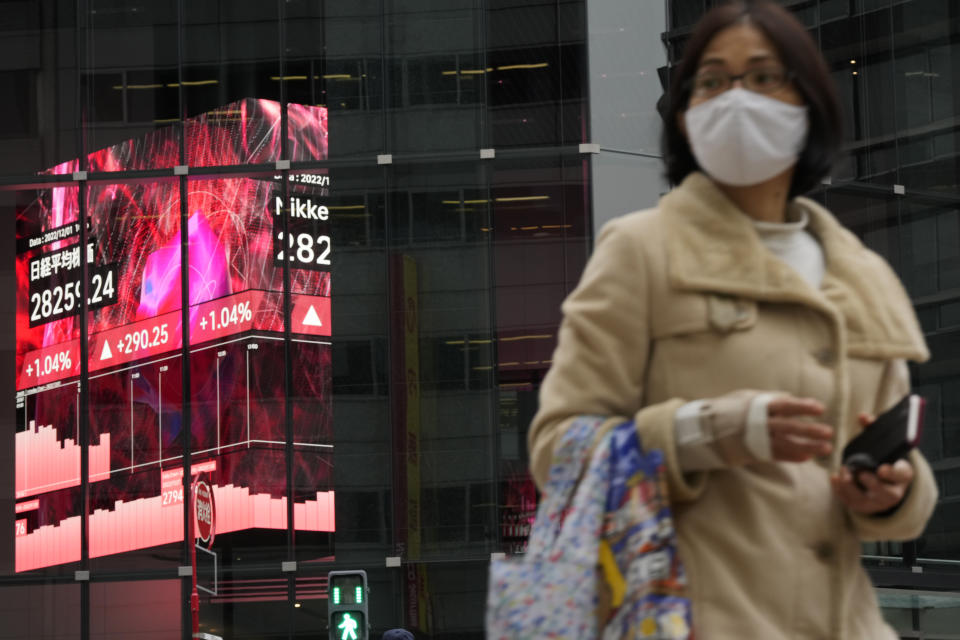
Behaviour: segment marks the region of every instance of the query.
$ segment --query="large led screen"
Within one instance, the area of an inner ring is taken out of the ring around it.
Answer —
[[[286,529],[283,267],[290,273],[294,435],[295,525],[299,531],[334,531],[330,396],[331,356],[330,265],[333,249],[325,200],[331,188],[326,174],[290,174],[285,194],[280,176],[187,180],[186,199],[189,260],[184,279],[181,261],[181,193],[179,180],[91,183],[87,190],[87,247],[80,247],[79,188],[70,185],[38,191],[17,209],[17,307],[16,570],[23,571],[79,560],[80,446],[78,439],[79,412],[81,260],[87,260],[90,438],[90,556],[99,557],[176,542],[183,534],[182,452],[189,436],[195,473],[210,477],[217,507],[217,536],[251,529]],[[187,157],[194,166],[249,164],[280,156],[281,112],[277,102],[248,98],[184,122]],[[176,164],[179,146],[172,126],[94,153],[87,158],[90,171],[121,171]],[[289,104],[288,151],[292,160],[323,159],[327,150],[327,109]],[[191,432],[182,429],[183,385],[181,353],[185,334],[189,333]],[[75,160],[50,169],[47,173],[70,174],[79,166]],[[189,311],[182,313],[183,281],[187,280]]]

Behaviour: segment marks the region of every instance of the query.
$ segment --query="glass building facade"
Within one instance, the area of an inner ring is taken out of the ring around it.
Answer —
[[[425,1],[11,0],[0,10],[0,82],[0,211],[8,222],[0,266],[6,297],[0,379],[11,404],[0,417],[0,514],[0,639],[190,638],[192,573],[199,585],[199,630],[223,638],[307,638],[327,635],[327,571],[361,569],[368,573],[371,639],[392,627],[407,627],[420,638],[481,639],[490,554],[523,552],[537,496],[526,470],[526,434],[540,381],[550,365],[562,301],[580,277],[595,231],[606,218],[651,205],[667,187],[660,176],[655,103],[693,25],[709,1],[470,0]],[[915,543],[871,545],[863,551],[890,617],[904,637],[949,638],[960,623],[960,515],[957,511],[960,408],[950,398],[960,375],[952,347],[959,322],[960,209],[958,188],[960,8],[942,0],[811,0],[788,3],[819,41],[840,86],[848,120],[845,158],[816,196],[899,271],[916,304],[935,358],[914,370],[915,386],[932,402],[923,445],[940,482],[941,503],[925,535]],[[190,498],[202,482],[214,497],[209,535]]]
[[[549,366],[561,301],[582,271],[590,234],[588,162],[577,145],[586,138],[585,3],[502,0],[443,2],[207,1],[30,0],[4,3],[0,23],[4,104],[0,123],[0,208],[9,224],[3,270],[7,294],[3,381],[10,403],[4,417],[2,503],[7,525],[0,537],[0,638],[171,638],[191,635],[192,554],[196,553],[200,632],[225,638],[327,637],[327,571],[363,568],[368,574],[370,638],[403,626],[426,638],[481,638],[489,555],[522,550],[536,497],[526,471],[525,427],[535,407],[535,387]],[[213,534],[193,552],[191,488],[212,488]]]

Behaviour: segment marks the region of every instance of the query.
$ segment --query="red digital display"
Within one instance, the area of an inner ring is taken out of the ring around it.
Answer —
[[[299,343],[293,353],[295,477],[298,485],[317,488],[294,504],[296,529],[328,532],[334,529],[331,477],[330,350],[330,261],[334,250],[329,228],[329,177],[324,174],[291,174],[285,199],[281,176],[193,179],[187,182],[188,283],[192,421],[189,435],[181,429],[183,393],[181,355],[184,338],[179,180],[90,185],[87,191],[87,248],[79,247],[79,190],[71,185],[44,190],[17,209],[17,373],[16,498],[32,500],[17,521],[17,571],[24,571],[79,559],[77,491],[80,480],[77,386],[71,382],[80,375],[79,311],[82,293],[81,260],[87,261],[91,514],[91,558],[173,542],[182,538],[183,510],[162,508],[181,503],[182,461],[185,438],[190,436],[195,471],[208,470],[218,510],[218,535],[248,528],[286,528],[285,474],[275,455],[284,447],[283,376],[283,269],[289,266],[291,293],[290,331]],[[230,165],[263,162],[280,157],[280,107],[275,101],[247,99],[184,122],[190,166]],[[176,164],[178,145],[172,127],[95,152],[87,158],[90,171],[123,171]],[[290,104],[288,109],[289,153],[292,160],[325,159],[327,146],[327,109]],[[68,175],[79,167],[76,160],[56,166],[47,173]]]

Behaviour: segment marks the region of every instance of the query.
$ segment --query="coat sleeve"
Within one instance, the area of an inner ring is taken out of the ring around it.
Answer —
[[[528,434],[532,474],[541,489],[545,484],[556,443],[577,415],[594,415],[610,417],[600,427],[598,434],[632,418],[635,422],[644,448],[663,450],[671,501],[694,500],[702,489],[706,473],[682,474],[678,463],[674,432],[674,413],[686,401],[680,398],[641,408],[649,353],[649,274],[643,253],[642,243],[632,239],[620,226],[621,220],[616,220],[604,226],[578,286],[562,304],[563,317],[551,368],[541,385],[539,408]]]
[[[922,534],[937,502],[938,492],[932,470],[923,456],[918,450],[913,450],[908,458],[914,469],[914,479],[903,502],[890,514],[879,516],[866,516],[850,512],[852,520],[860,538],[865,541],[888,540],[898,541],[915,539]],[[875,411],[877,415],[892,406],[910,390],[909,372],[905,361],[900,359],[889,362],[887,368]]]

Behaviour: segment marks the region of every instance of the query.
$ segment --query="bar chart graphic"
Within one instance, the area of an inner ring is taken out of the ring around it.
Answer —
[[[72,437],[59,442],[57,429],[51,425],[39,426],[31,419],[28,430],[16,433],[16,458],[15,471],[17,499],[80,485],[80,458],[81,448]],[[110,473],[110,433],[105,433],[100,436],[100,443],[89,447],[90,482],[107,479]]]
[[[183,540],[183,509],[163,509],[161,496],[117,502],[112,510],[98,509],[90,514],[90,557],[99,557],[177,542]],[[287,526],[287,497],[275,498],[268,494],[251,494],[247,487],[213,486],[217,511],[216,526],[217,535],[254,528],[282,530]],[[80,516],[63,519],[59,524],[42,526],[27,534],[16,537],[16,571],[21,572],[53,565],[78,561],[80,557]],[[316,493],[315,499],[293,504],[296,528],[301,531],[333,532],[335,528],[334,491]]]

